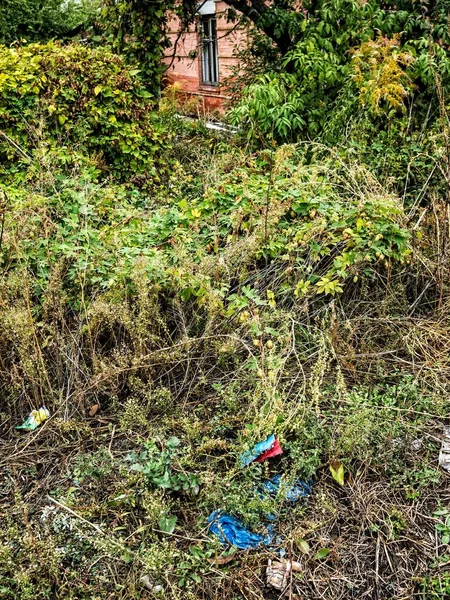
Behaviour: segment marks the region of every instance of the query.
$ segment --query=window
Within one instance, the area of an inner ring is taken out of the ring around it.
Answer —
[[[201,21],[202,69],[202,83],[209,85],[218,85],[219,81],[218,56],[217,37],[217,23],[215,15],[201,16]]]

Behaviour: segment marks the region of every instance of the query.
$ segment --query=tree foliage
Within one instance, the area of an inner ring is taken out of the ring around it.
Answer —
[[[411,53],[400,50],[400,35],[394,35],[393,39],[379,37],[377,40],[365,42],[358,49],[353,52],[352,69],[352,75],[359,90],[359,98],[362,106],[369,106],[375,114],[388,113],[405,110],[405,101],[408,96],[412,95],[414,88],[412,80],[407,71],[415,63],[415,58]]]
[[[98,2],[94,0],[3,0],[0,4],[0,43],[9,45],[14,42],[22,42],[44,41],[54,38],[59,39],[72,36],[77,33],[93,19]]]
[[[295,0],[272,0],[268,3],[261,0],[224,0],[232,9],[239,11],[270,38],[276,44],[282,55],[286,54],[297,44],[309,36],[309,29],[317,25],[317,34],[321,37],[334,41],[337,46],[354,45],[367,36],[372,37],[377,29],[383,36],[402,32],[406,39],[419,39],[425,36],[441,42],[444,46],[449,44],[450,38],[447,21],[450,7],[448,0],[438,0],[434,2],[407,0],[370,0],[364,3],[353,0],[306,0],[299,5]]]
[[[380,178],[394,178],[399,193],[412,200],[426,182],[429,173],[435,173],[434,163],[436,152],[441,157],[445,144],[436,142],[443,134],[445,91],[450,87],[450,35],[447,25],[450,3],[446,0],[430,3],[402,1],[395,3],[373,0],[363,3],[346,0],[321,0],[302,4],[304,11],[287,9],[278,26],[290,35],[291,47],[284,54],[273,52],[273,43],[259,30],[252,34],[255,43],[243,54],[245,78],[240,90],[240,101],[232,112],[232,121],[238,125],[246,140],[256,147],[266,143],[293,141],[305,138],[340,146],[370,166]],[[274,1],[267,10],[265,18],[281,10]],[[255,65],[258,75],[251,75]],[[428,129],[424,135],[424,122]]]
[[[246,100],[236,115],[236,119],[251,124],[254,115],[261,115],[254,119],[262,135],[272,136],[279,140],[295,139],[299,135],[315,136],[327,126],[337,98],[346,86],[360,83],[361,79],[356,72],[361,62],[355,50],[364,43],[362,53],[372,49],[371,59],[382,69],[386,78],[390,58],[395,62],[398,76],[416,81],[423,98],[430,99],[430,88],[434,88],[436,71],[446,82],[450,81],[450,63],[447,49],[450,43],[450,36],[447,25],[450,2],[442,0],[431,5],[406,1],[399,6],[377,0],[362,3],[345,0],[326,0],[317,2],[305,2],[302,11],[287,11],[279,26],[291,40],[290,49],[245,92]],[[407,64],[400,64],[398,59],[408,57]],[[282,10],[273,5],[272,15]],[[355,99],[359,93],[355,86],[352,93]],[[377,37],[378,58],[373,43]],[[265,19],[269,18],[268,10]]]

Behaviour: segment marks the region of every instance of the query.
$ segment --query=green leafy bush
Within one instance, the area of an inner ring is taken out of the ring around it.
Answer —
[[[259,75],[243,92],[242,102],[233,110],[234,120],[245,128],[248,137],[261,141],[265,138],[273,138],[278,141],[294,141],[305,136],[317,137],[326,130],[333,112],[343,110],[342,102],[335,101],[352,78],[354,50],[371,43],[378,37],[377,48],[393,48],[390,39],[400,42],[398,56],[408,57],[411,78],[420,84],[420,100],[415,109],[425,110],[434,95],[435,76],[437,72],[448,83],[450,76],[450,63],[448,59],[448,0],[442,0],[428,7],[404,0],[399,3],[384,3],[374,0],[362,3],[345,0],[322,0],[302,3],[303,10],[295,10],[289,2],[282,8],[273,7],[264,17],[263,27],[268,25],[267,20],[272,19],[273,27],[279,34],[283,32],[291,40],[287,51],[274,62],[270,53],[265,52],[269,63],[263,75]],[[260,34],[256,34],[254,47],[249,50],[249,60],[253,60],[260,41]],[[350,102],[358,99],[359,91],[355,88]],[[376,78],[371,84],[375,87],[381,82]],[[350,116],[355,105],[348,107]]]
[[[278,297],[307,296],[341,292],[345,280],[371,274],[375,265],[388,266],[390,260],[402,262],[409,258],[408,233],[402,225],[402,209],[397,201],[383,191],[367,172],[349,165],[340,164],[333,155],[316,146],[316,155],[310,164],[302,147],[284,146],[276,152],[261,153],[223,177],[215,187],[207,190],[202,200],[192,202],[189,207],[183,203],[179,205],[184,214],[198,223],[199,232],[205,243],[218,254],[226,254],[226,244],[239,238],[253,240],[252,252],[247,253],[247,260],[257,261],[263,259],[277,262],[281,266],[277,276]],[[270,305],[272,299],[253,297],[244,285],[240,294],[229,298],[235,310],[245,308],[255,300]]]
[[[372,275],[378,270],[407,261],[410,253],[408,231],[403,227],[404,216],[399,202],[383,190],[367,171],[337,161],[337,157],[319,149],[311,165],[303,147],[286,146],[273,153],[265,152],[248,159],[244,166],[234,168],[205,191],[202,197],[186,200],[174,187],[174,197],[167,197],[165,206],[149,211],[144,195],[129,192],[124,186],[101,186],[89,180],[89,173],[79,180],[55,181],[48,192],[32,193],[9,188],[2,261],[9,269],[26,268],[34,275],[34,290],[40,298],[57,272],[63,274],[62,284],[67,304],[79,308],[81,290],[87,303],[100,292],[116,289],[125,294],[135,289],[136,268],[146,273],[150,281],[170,294],[177,294],[185,301],[192,297],[219,310],[226,309],[230,315],[252,306],[270,306],[281,300],[290,303],[297,298],[339,294],[346,283]],[[265,279],[270,293],[260,291],[258,284],[239,283],[241,269],[257,270],[261,261],[272,263],[276,285]]]
[[[138,454],[132,453],[127,456],[126,460],[131,463],[130,470],[142,473],[149,485],[174,491],[190,491],[198,495],[200,481],[198,477],[193,474],[182,471],[175,471],[174,466],[174,462],[180,455],[180,451],[179,446],[181,442],[178,438],[173,436],[165,442],[163,449],[160,449],[154,441],[147,442],[146,449]]]
[[[144,89],[136,75],[138,71],[128,68],[120,57],[105,49],[93,49],[77,44],[63,46],[52,42],[44,45],[37,44],[16,48],[0,47],[0,127],[4,135],[0,147],[0,156],[3,162],[2,170],[17,170],[19,162],[34,166],[37,171],[42,167],[36,162],[51,153],[63,164],[77,162],[76,152],[88,154],[100,171],[110,171],[119,178],[133,181],[137,184],[147,183],[158,178],[155,162],[161,149],[167,146],[168,134],[155,118],[151,95]]]

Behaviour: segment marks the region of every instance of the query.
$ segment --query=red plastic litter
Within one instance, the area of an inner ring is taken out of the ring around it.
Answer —
[[[259,463],[269,458],[277,456],[282,454],[283,452],[282,448],[278,440],[279,439],[275,439],[273,446],[269,449],[263,452],[259,457],[254,460]]]

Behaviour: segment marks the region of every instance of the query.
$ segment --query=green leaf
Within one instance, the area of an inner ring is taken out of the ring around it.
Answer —
[[[304,554],[309,554],[310,552],[310,547],[308,543],[305,539],[299,539],[295,541],[297,548]]]
[[[178,437],[172,436],[166,441],[166,446],[169,448],[175,448],[180,445],[181,442],[180,441]]]
[[[314,559],[316,560],[320,560],[328,556],[331,551],[329,548],[322,548],[315,554]]]
[[[439,509],[433,512],[433,516],[445,516],[449,514],[450,514],[448,509],[444,508],[445,509]]]
[[[197,546],[190,546],[189,549],[190,553],[194,556],[198,558],[202,558],[203,556],[203,551],[201,547]]]
[[[344,479],[345,475],[344,471],[344,467],[340,461],[332,461],[329,468],[333,478],[339,485],[344,486]]]
[[[163,517],[159,520],[159,529],[163,532],[168,534],[172,534],[175,529],[177,521],[177,517],[172,515],[168,515]]]
[[[126,552],[122,554],[122,560],[127,564],[129,564],[133,562],[134,558],[133,554],[129,553],[130,552]]]
[[[153,477],[153,481],[154,485],[155,485],[162,488],[168,488],[166,489],[173,487],[175,488],[173,480],[172,482],[168,471],[165,471],[162,476],[157,476]]]
[[[144,468],[142,464],[138,463],[135,463],[130,466],[130,470],[139,472],[143,472],[144,470]]]
[[[279,337],[280,333],[276,330],[270,327],[264,327],[264,331],[265,333],[274,337]]]

